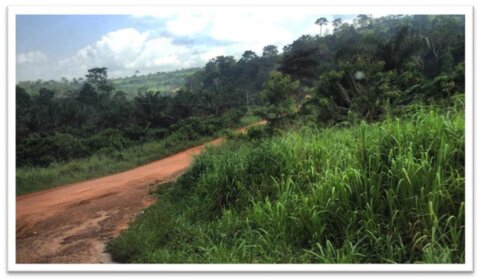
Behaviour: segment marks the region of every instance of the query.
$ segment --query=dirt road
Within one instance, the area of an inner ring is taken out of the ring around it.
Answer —
[[[146,207],[155,201],[154,196],[150,193],[158,183],[171,180],[184,172],[189,166],[193,160],[193,156],[199,153],[208,145],[218,145],[223,139],[217,139],[206,144],[180,152],[174,155],[131,170],[104,177],[62,186],[47,190],[16,197],[16,257],[17,263],[112,263],[108,254],[104,252],[106,242],[128,226],[129,222]],[[266,123],[262,121],[250,126]],[[242,128],[238,131],[245,132],[246,128]]]
[[[155,200],[151,193],[154,185],[174,178],[185,171],[191,163],[194,155],[198,154],[207,145],[201,145],[184,151],[164,159],[124,172],[92,180],[76,183],[17,197],[16,202],[16,257],[17,263],[111,263],[109,256],[104,251],[106,241],[127,227],[129,222],[146,207]],[[221,143],[221,138],[209,143],[215,145]]]

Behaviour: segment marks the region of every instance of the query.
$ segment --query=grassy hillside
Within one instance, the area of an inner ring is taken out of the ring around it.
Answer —
[[[128,96],[133,96],[137,94],[139,90],[144,92],[149,91],[159,91],[169,93],[174,92],[186,84],[186,78],[192,75],[200,69],[196,68],[191,68],[189,69],[179,70],[171,72],[161,72],[144,75],[138,75],[122,78],[115,78],[110,80],[116,90],[125,92]],[[85,80],[82,78],[78,79],[57,81],[53,80],[45,81],[40,80],[34,81],[23,81],[17,82],[17,85],[23,88],[30,95],[37,95],[42,88],[54,91],[57,97],[64,97],[80,89]]]
[[[176,91],[186,84],[186,78],[192,75],[200,69],[197,68],[193,68],[189,69],[181,70],[170,72],[160,72],[146,75],[134,76],[130,77],[113,79],[111,80],[114,86],[117,90],[125,92],[128,95],[133,95],[140,91],[155,91],[166,92],[171,93]]]
[[[400,118],[389,117],[378,123],[363,123],[351,127],[318,129],[305,128],[264,139],[233,140],[219,148],[213,148],[199,156],[190,170],[172,185],[159,186],[159,200],[151,207],[123,233],[109,244],[108,249],[115,261],[141,263],[464,263],[464,122],[463,105],[461,103],[449,110],[432,107],[417,108],[415,112]],[[255,135],[261,134],[256,128]]]

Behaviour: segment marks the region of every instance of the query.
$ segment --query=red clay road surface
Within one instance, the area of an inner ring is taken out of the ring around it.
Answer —
[[[223,139],[217,139],[209,143],[186,150],[161,160],[127,171],[104,177],[63,186],[17,197],[16,202],[16,263],[112,263],[109,256],[104,250],[106,242],[115,236],[121,231],[145,208],[155,201],[155,197],[150,193],[158,183],[171,180],[182,174],[192,163],[194,155],[198,154],[208,145],[218,145]]]

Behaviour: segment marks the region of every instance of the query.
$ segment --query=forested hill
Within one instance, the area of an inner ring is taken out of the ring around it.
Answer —
[[[201,68],[190,68],[169,72],[160,72],[143,75],[137,74],[133,76],[118,78],[114,78],[110,80],[116,89],[123,92],[128,96],[134,97],[139,92],[156,91],[169,92],[169,93],[177,91],[184,85],[187,78],[197,72]],[[74,78],[70,80],[63,78],[59,81],[51,80],[21,81],[16,84],[24,89],[29,95],[36,95],[43,88],[50,90],[55,92],[57,96],[64,96],[71,92],[74,92],[79,90],[85,81],[84,78]]]
[[[375,19],[360,14],[353,26],[336,19],[333,36],[303,36],[284,48],[278,60],[278,66],[261,86],[261,107],[268,124],[249,129],[246,134],[233,135],[221,146],[207,150],[198,156],[189,170],[172,184],[159,184],[157,194],[157,203],[144,211],[119,237],[111,241],[107,248],[114,261],[124,263],[237,263],[382,264],[464,264],[466,260],[465,243],[465,184],[464,17],[444,15],[389,16]],[[220,99],[231,99],[243,92],[219,88],[237,89],[261,80],[255,70],[263,63],[261,58],[252,57],[244,64],[252,66],[249,72],[237,62],[220,57],[208,64],[203,72],[203,90]],[[238,80],[240,69],[250,73],[258,79]],[[324,17],[316,20],[321,27],[326,21]],[[251,95],[258,94],[254,86]]]
[[[219,56],[210,60],[204,67],[196,71],[186,70],[164,75],[165,79],[152,76],[112,80],[108,78],[108,68],[89,69],[83,81],[76,80],[75,86],[66,94],[62,87],[49,89],[44,82],[29,89],[28,83],[19,83],[16,92],[16,127],[17,167],[46,167],[97,154],[108,156],[130,147],[171,137],[175,144],[216,134],[220,129],[237,124],[244,115],[253,111],[277,128],[292,120],[323,126],[352,123],[359,120],[376,121],[383,119],[388,113],[402,110],[414,102],[448,102],[451,96],[464,93],[465,25],[464,17],[456,15],[427,15],[372,17],[360,14],[353,24],[343,23],[338,19],[334,20],[333,35],[303,35],[279,51],[275,45],[265,45],[261,54],[247,49],[238,59],[232,56]],[[127,95],[122,87],[137,83],[142,87],[159,86],[154,90],[141,91],[133,97]]]

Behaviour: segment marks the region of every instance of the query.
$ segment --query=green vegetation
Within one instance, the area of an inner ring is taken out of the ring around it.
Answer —
[[[41,190],[69,183],[114,173],[133,168],[165,157],[188,148],[207,142],[221,135],[223,130],[248,125],[259,121],[258,117],[248,113],[239,119],[241,114],[237,111],[233,111],[223,117],[206,119],[190,118],[172,126],[173,133],[162,139],[148,141],[137,145],[131,144],[118,147],[114,144],[120,144],[122,137],[115,133],[111,134],[114,130],[108,130],[92,137],[93,142],[99,141],[98,144],[112,144],[107,148],[102,148],[92,155],[81,158],[74,159],[64,163],[52,163],[45,167],[27,167],[17,168],[16,177],[16,194],[19,195]],[[44,151],[46,156],[55,151],[64,153],[81,151],[83,146],[88,144],[71,136],[57,134],[53,137],[46,137],[52,141],[42,145],[44,149],[37,149],[38,152]],[[73,144],[71,140],[79,144]]]
[[[90,68],[84,79],[62,80],[62,85],[58,82],[18,82],[16,93],[16,138],[17,194],[23,194],[59,185],[128,169],[172,153],[219,134],[223,130],[249,124],[260,119],[255,113],[263,110],[260,95],[261,86],[277,63],[279,56],[276,46],[266,46],[262,57],[248,50],[237,62],[233,57],[221,56],[211,60],[203,69],[191,69],[142,77],[109,80],[106,68]],[[167,89],[171,91],[152,91],[153,85],[157,89],[162,88],[154,84],[168,84],[177,86],[181,81],[183,86]],[[135,96],[124,92],[139,85],[138,79],[146,88],[139,88]]]
[[[17,169],[16,177],[16,194],[20,195],[74,182],[102,176],[133,168],[162,158],[191,147],[210,141],[214,136],[206,136],[188,140],[174,135],[163,140],[150,142],[105,154],[98,153],[85,158],[77,159],[64,163],[56,163],[52,164],[47,167],[27,167]]]
[[[67,95],[48,88],[39,88],[33,93],[17,86],[17,193],[21,194],[64,183],[123,170],[167,155],[220,134],[230,139],[223,146],[210,148],[199,156],[188,172],[172,184],[159,186],[159,200],[107,247],[118,262],[193,263],[460,263],[465,262],[464,245],[464,156],[465,24],[463,15],[399,15],[376,18],[360,14],[353,24],[343,23],[341,19],[334,19],[334,34],[323,34],[327,18],[318,18],[320,36],[304,35],[283,48],[281,54],[274,45],[266,45],[261,56],[247,49],[239,60],[231,56],[220,56],[210,60],[204,68],[191,70],[181,88],[165,91],[142,89],[133,97],[127,97],[117,81],[108,80],[106,67],[90,69],[84,81]],[[269,125],[252,127],[247,134],[225,131],[231,128],[249,124],[265,118]]]
[[[262,118],[258,116],[250,114],[251,115],[246,115],[240,119],[240,122],[241,126],[247,126],[260,121],[262,120]]]
[[[228,134],[229,141],[221,147],[211,148],[197,157],[193,166],[176,183],[158,186],[159,200],[107,246],[115,261],[134,263],[464,263],[464,186],[464,47],[463,18],[455,16],[389,16],[376,19],[360,14],[353,26],[336,19],[334,34],[325,36],[303,36],[284,48],[276,67],[263,84],[260,95],[262,108],[257,113],[268,120],[268,126],[251,128],[247,134]],[[327,19],[320,18],[316,21],[322,31]],[[441,37],[441,32],[447,32],[448,39]]]
[[[165,92],[165,94],[172,94],[183,87],[187,79],[201,69],[197,68],[191,68],[189,69],[179,70],[171,72],[159,72],[142,75],[136,74],[134,76],[121,78],[114,78],[110,80],[111,84],[119,91],[125,93],[128,98],[133,98],[140,92],[156,91]],[[21,81],[16,84],[21,87],[30,95],[37,95],[42,88],[55,92],[56,96],[67,96],[79,90],[86,80],[83,78],[74,78],[70,80],[63,78],[59,81],[51,80]]]
[[[119,91],[123,91],[128,95],[135,96],[139,92],[145,92],[152,91],[157,92],[174,93],[182,88],[185,84],[186,80],[196,72],[200,70],[198,67],[170,72],[161,72],[144,75],[137,75],[130,77],[112,79],[112,83]]]
[[[166,191],[161,184],[159,200],[124,232],[110,243],[108,250],[116,261],[135,263],[464,263],[464,118],[462,101],[455,109],[444,110],[433,107],[419,107],[415,113],[399,118],[388,117],[381,122],[368,124],[364,122],[348,128],[305,128],[253,142],[237,140],[217,148],[213,148],[199,156],[191,169]]]
[[[40,88],[37,94],[32,94],[17,84],[16,129],[17,167],[47,167],[54,163],[65,163],[75,159],[84,158],[100,153],[112,153],[136,145],[164,139],[179,130],[186,130],[193,122],[199,129],[198,134],[211,135],[211,130],[235,126],[247,112],[256,110],[261,103],[259,89],[275,65],[275,47],[266,48],[265,57],[259,57],[248,50],[238,62],[232,57],[218,57],[210,61],[203,70],[191,70],[192,75],[185,81],[184,87],[174,92],[148,91],[140,91],[134,98],[129,97],[117,87],[116,83],[109,80],[106,68],[93,68],[88,70],[85,81],[74,90],[66,95],[46,88]]]

